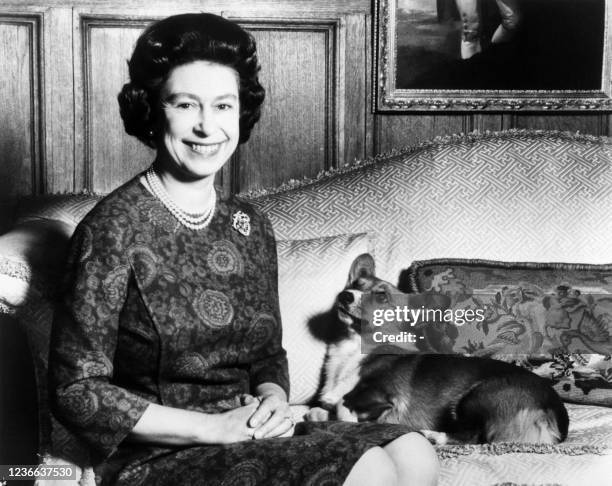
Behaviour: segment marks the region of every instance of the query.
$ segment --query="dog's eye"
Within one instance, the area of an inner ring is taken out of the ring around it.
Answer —
[[[388,303],[389,300],[387,295],[385,292],[381,291],[379,292],[374,292],[374,296],[377,303]]]

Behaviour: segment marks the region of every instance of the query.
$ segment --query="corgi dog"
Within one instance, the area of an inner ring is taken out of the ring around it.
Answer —
[[[337,323],[342,328],[341,337],[328,345],[328,353],[325,365],[325,380],[320,395],[321,407],[315,407],[307,414],[306,419],[316,421],[333,418],[350,421],[370,421],[405,424],[422,433],[431,441],[437,444],[512,442],[553,444],[563,441],[567,436],[569,421],[567,411],[560,398],[545,379],[515,365],[492,359],[449,355],[417,354],[361,354],[360,331],[362,322],[361,309],[361,296],[366,292],[387,295],[382,301],[393,302],[393,296],[401,293],[395,286],[376,277],[374,262],[370,254],[362,254],[353,262],[346,287],[338,296],[336,301]],[[437,294],[422,294],[414,299],[423,298],[422,305],[443,307],[449,304],[448,297]]]

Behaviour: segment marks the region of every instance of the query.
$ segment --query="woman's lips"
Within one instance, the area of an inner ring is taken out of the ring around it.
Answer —
[[[210,155],[214,153],[221,147],[221,143],[207,144],[200,144],[192,142],[185,142],[185,144],[189,146],[194,152],[205,155]]]

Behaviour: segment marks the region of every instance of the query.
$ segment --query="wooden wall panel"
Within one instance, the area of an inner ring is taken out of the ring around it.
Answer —
[[[472,120],[473,118],[471,129],[470,131],[476,130],[484,132],[485,131],[499,131],[504,129],[504,120],[503,116],[498,115],[486,114],[478,114],[476,115],[472,115]]]
[[[438,136],[471,131],[471,119],[469,115],[456,114],[452,115],[376,115],[376,128],[375,153],[387,152],[393,149],[409,146]]]
[[[75,190],[74,157],[74,80],[72,50],[73,42],[72,8],[57,8],[47,10],[44,15],[44,23],[45,27],[43,40],[44,62],[44,76],[45,82],[44,91],[46,120],[44,125],[45,145],[44,176],[45,193],[71,192]]]
[[[338,164],[350,163],[357,159],[362,159],[372,154],[372,129],[373,123],[370,111],[371,101],[369,96],[370,90],[370,74],[371,58],[370,51],[371,41],[369,16],[363,15],[352,15],[345,18],[341,28],[345,34],[344,41],[340,46],[340,55],[344,55],[344,87],[339,94],[342,104],[338,111],[342,117],[339,121],[340,131],[342,138],[339,142],[339,146],[344,148],[344,152],[339,154]]]
[[[530,129],[574,131],[596,135],[612,135],[612,129],[609,116],[604,114],[579,114],[567,113],[561,114],[506,113],[502,114],[406,114],[376,115],[375,146],[374,151],[378,153],[413,144],[439,136],[477,131],[496,131],[515,128],[520,129]]]
[[[0,85],[2,89],[0,100],[0,161],[0,199],[7,199],[13,196],[37,194],[42,188],[41,175],[40,122],[42,117],[41,113],[40,88],[41,84],[39,58],[40,49],[39,44],[41,25],[41,17],[37,15],[8,15],[0,13],[0,58],[2,62],[0,73]]]
[[[605,114],[574,114],[570,115],[566,114],[518,114],[514,115],[514,127],[519,128],[557,130],[579,131],[590,134],[599,135],[608,135],[608,118]]]
[[[273,25],[246,25],[256,38],[261,66],[261,81],[266,90],[266,97],[261,118],[248,143],[240,147],[238,159],[239,167],[239,191],[277,185],[290,179],[316,175],[321,170],[334,165],[333,135],[335,130],[333,124],[334,102],[332,63],[333,50],[327,48],[333,44],[333,26],[322,24],[297,24]]]
[[[84,187],[97,193],[109,192],[149,165],[153,161],[154,152],[146,147],[135,138],[125,133],[119,111],[117,96],[122,86],[128,79],[127,64],[137,37],[148,22],[136,21],[128,19],[107,19],[92,17],[81,17],[81,56],[83,77],[80,85],[75,88],[82,93],[83,166],[81,175]]]

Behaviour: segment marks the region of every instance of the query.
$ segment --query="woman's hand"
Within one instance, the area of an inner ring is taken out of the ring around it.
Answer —
[[[278,437],[288,437],[293,435],[294,423],[289,405],[284,391],[276,385],[269,383],[259,385],[257,392],[261,393],[253,399],[258,404],[258,408],[248,421],[248,426],[255,429],[253,436],[254,439]]]
[[[252,397],[242,399],[242,406],[222,413],[204,413],[196,411],[170,407],[152,403],[147,408],[130,433],[129,439],[137,442],[176,445],[227,444],[252,439],[256,428],[248,426],[249,419],[254,415],[260,403]]]
[[[246,440],[250,440],[254,438],[255,427],[249,425],[249,420],[256,412],[260,403],[252,397],[243,398],[243,406],[219,414],[219,426],[217,429],[217,439],[214,443],[223,443],[227,444]]]

